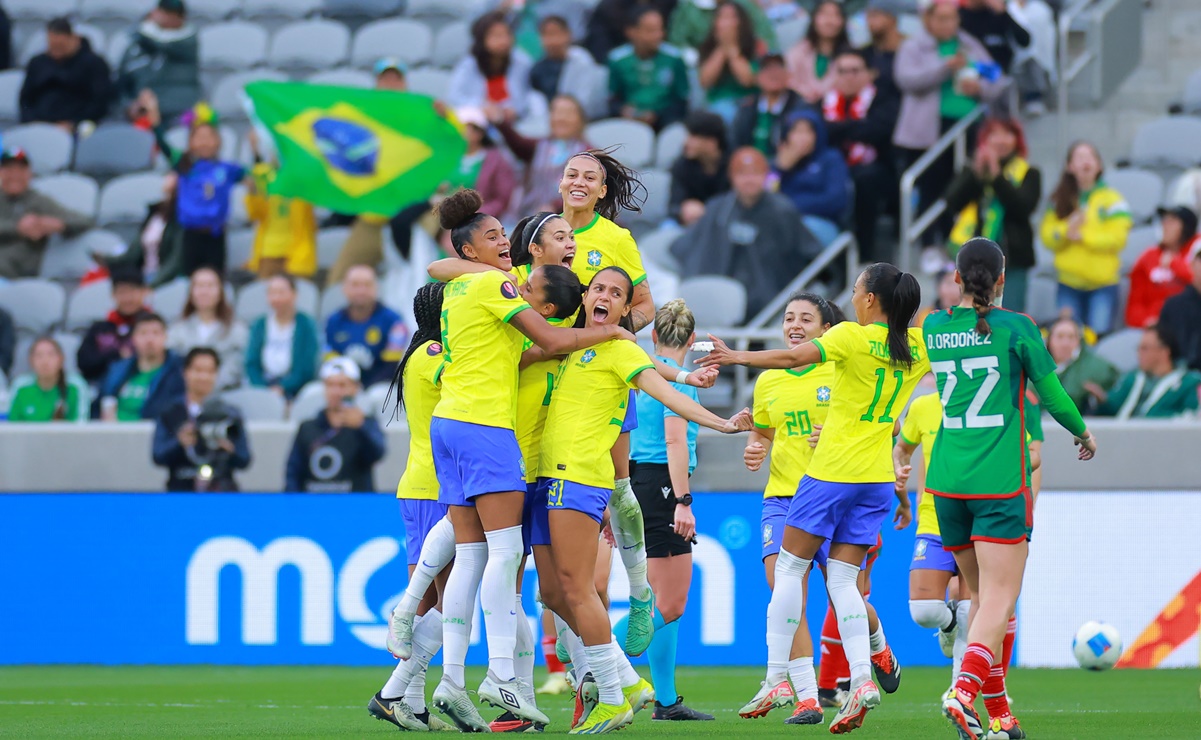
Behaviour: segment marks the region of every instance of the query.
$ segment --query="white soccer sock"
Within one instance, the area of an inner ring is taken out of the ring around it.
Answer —
[[[590,671],[590,662],[581,640],[557,613],[552,612],[558,640],[564,642],[577,677],[581,678]]]
[[[793,686],[797,701],[801,702],[807,699],[818,699],[818,688],[816,676],[813,664],[813,656],[791,659],[788,663],[788,674]]]
[[[535,655],[535,646],[533,634],[524,611],[521,594],[516,594],[515,600],[516,622],[516,649],[514,659],[515,673],[517,678],[524,680],[529,685],[533,685],[533,678]]]
[[[426,680],[427,672],[424,668],[412,678],[404,695],[404,701],[415,714],[421,714],[428,710],[425,702]]]
[[[874,655],[883,650],[887,645],[886,637],[884,633],[882,621],[880,621],[876,630],[870,634],[869,639],[871,654]]]
[[[615,487],[610,499],[610,523],[619,552],[630,583],[630,597],[643,601],[649,599],[651,591],[647,577],[644,523],[641,508],[633,491],[629,478],[615,480]]]
[[[415,614],[419,604],[435,578],[455,556],[455,542],[453,528],[448,517],[443,517],[427,534],[420,551],[420,557],[403,595],[395,610],[400,613]]]
[[[481,582],[480,599],[484,614],[489,656],[489,668],[498,679],[505,681],[515,678],[514,656],[516,648],[516,611],[513,607],[517,573],[523,550],[523,543],[520,525],[485,533],[487,541],[488,559]]]
[[[957,603],[956,610],[956,617],[957,621],[956,636],[953,651],[953,677],[959,674],[962,661],[968,645],[968,635],[970,619],[971,600],[962,600]]]
[[[435,608],[425,614],[420,624],[415,626],[413,637],[413,654],[407,662],[413,662],[418,670],[414,674],[405,693],[405,701],[418,715],[426,710],[425,695],[427,668],[433,656],[441,649],[443,638],[442,614]]]
[[[832,559],[827,562],[827,588],[838,622],[843,646],[850,668],[852,689],[870,679],[870,645],[868,617],[864,600],[858,589],[857,581],[860,568],[856,565]],[[777,570],[777,591],[779,587],[779,576]]]
[[[641,676],[636,672],[622,648],[618,646],[617,640],[613,639],[610,644],[618,670],[618,679],[621,687],[624,688],[635,685],[641,680]]]
[[[620,706],[624,701],[619,676],[619,670],[614,651],[611,647],[612,639],[608,643],[592,646],[585,646],[584,650],[587,654],[593,676],[598,686],[600,703]]]
[[[455,564],[450,573],[443,596],[444,676],[460,687],[464,686],[464,663],[470,640],[471,624],[474,613],[476,597],[488,558],[488,547],[486,543],[465,543],[456,545]]]
[[[791,648],[804,606],[804,577],[812,561],[797,557],[781,548],[775,567],[775,585],[767,611],[767,623],[766,636],[768,657],[767,678],[768,682],[777,681],[786,674]]]
[[[927,628],[945,629],[951,622],[953,614],[945,601],[933,599],[909,600],[909,606],[911,617],[915,623],[922,627]]]

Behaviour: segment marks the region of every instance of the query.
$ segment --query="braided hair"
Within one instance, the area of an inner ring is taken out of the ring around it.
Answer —
[[[977,317],[976,332],[982,336],[987,336],[992,332],[987,319],[991,311],[996,283],[1004,273],[1005,262],[1003,252],[996,242],[980,236],[967,241],[960,250],[956,259],[956,266],[961,278],[965,296],[971,296]]]
[[[570,159],[586,158],[595,162],[601,167],[606,194],[595,203],[594,210],[604,218],[615,220],[622,210],[640,213],[647,196],[647,190],[639,179],[636,171],[624,165],[613,156],[613,147],[604,150],[590,149],[575,155]]]
[[[397,366],[384,403],[384,409],[388,409],[393,392],[396,396],[392,419],[399,419],[404,407],[403,387],[404,383],[404,371],[411,356],[415,351],[429,342],[441,340],[441,317],[445,284],[438,282],[430,282],[418,289],[413,301],[413,315],[417,324],[417,328],[404,355]]]

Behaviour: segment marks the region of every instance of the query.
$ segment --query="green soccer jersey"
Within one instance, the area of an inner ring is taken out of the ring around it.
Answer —
[[[1044,345],[1039,330],[1028,316],[994,308],[987,318],[992,333],[983,337],[975,331],[977,317],[974,309],[957,307],[929,315],[922,326],[932,370],[935,374],[943,408],[943,421],[926,480],[927,490],[938,495],[961,497],[1007,497],[1019,495],[1029,487],[1030,464],[1024,417],[1031,412],[1026,395],[1026,382],[1036,382],[1055,372],[1056,365]]]
[[[649,112],[660,114],[668,110],[675,104],[686,104],[690,94],[690,85],[687,67],[680,54],[675,48],[665,44],[651,58],[643,59],[636,55],[631,45],[627,44],[616,49],[611,53],[608,64],[610,75],[610,92],[614,102],[622,106],[631,106],[640,112]]]

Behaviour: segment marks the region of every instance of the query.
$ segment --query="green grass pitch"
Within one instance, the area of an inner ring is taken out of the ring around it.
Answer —
[[[147,738],[239,737],[311,738],[382,738],[396,735],[395,726],[369,718],[365,704],[388,676],[387,665],[376,668],[292,667],[247,668],[205,667],[0,667],[0,737]],[[1009,683],[1015,711],[1032,739],[1201,739],[1200,670],[1183,670],[1086,672],[1078,670],[1014,670]],[[825,728],[783,726],[784,710],[759,720],[741,720],[735,711],[759,687],[761,668],[681,668],[677,686],[692,706],[717,715],[714,723],[651,723],[648,712],[639,715],[633,727],[622,731],[621,737],[830,737]],[[955,739],[955,733],[938,713],[937,699],[948,684],[948,669],[905,668],[899,693],[887,697],[853,736],[865,738]],[[547,734],[564,734],[570,721],[570,705],[567,697],[539,698],[553,722]],[[470,670],[468,685],[477,685],[483,674]],[[488,707],[483,715],[490,720],[496,713]],[[435,669],[430,678],[431,691],[438,673]]]

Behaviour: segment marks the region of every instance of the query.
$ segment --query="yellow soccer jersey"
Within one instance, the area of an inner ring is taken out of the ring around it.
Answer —
[[[646,280],[646,273],[635,241],[629,231],[596,213],[591,223],[574,232],[577,250],[572,269],[586,288],[593,276],[605,268],[612,266],[620,267],[627,272],[635,286]]]
[[[818,480],[843,483],[892,483],[895,479],[891,454],[894,426],[920,378],[931,371],[919,328],[909,328],[910,345],[915,361],[909,369],[891,364],[888,343],[888,329],[883,323],[862,326],[854,322],[843,322],[833,327],[820,338],[812,340],[821,352],[822,362],[837,362],[830,411],[807,475]]]
[[[440,399],[440,391],[437,378],[443,360],[441,343],[430,341],[416,349],[410,357],[404,369],[403,386],[404,405],[410,434],[408,457],[405,470],[397,486],[397,498],[438,500],[439,488],[433,463],[430,429],[433,412]]]
[[[562,363],[544,429],[538,477],[560,479],[595,487],[612,489],[614,482],[614,470],[610,452],[619,435],[625,417],[630,388],[635,387],[634,378],[643,371],[654,367],[646,352],[633,342],[614,339],[589,349],[574,352]]]
[[[833,362],[809,366],[802,370],[769,370],[758,376],[754,391],[753,411],[755,427],[776,429],[770,452],[769,466],[770,478],[764,493],[765,497],[792,497],[796,492],[800,481],[808,469],[814,450],[808,442],[814,425],[824,425],[830,405],[835,369]]]
[[[921,447],[925,467],[923,471],[929,471],[931,459],[937,436],[941,428],[943,411],[939,396],[936,392],[916,398],[910,406],[903,421],[900,436],[907,444]],[[923,493],[920,498],[917,514],[917,534],[941,535],[935,511],[934,495]]]
[[[561,361],[557,358],[531,364],[519,372],[518,402],[516,434],[525,466],[527,483],[533,483],[537,479],[542,438],[547,416]],[[551,318],[547,322],[555,326],[565,325],[572,319],[560,320]],[[523,352],[533,346],[532,342],[527,339],[523,346]]]
[[[441,398],[432,416],[487,426],[515,429],[518,379],[518,364],[524,336],[508,323],[516,314],[532,307],[519,297],[517,288],[500,272],[491,270],[462,276],[446,284],[441,317],[441,328],[444,362],[440,379],[442,387]]]

